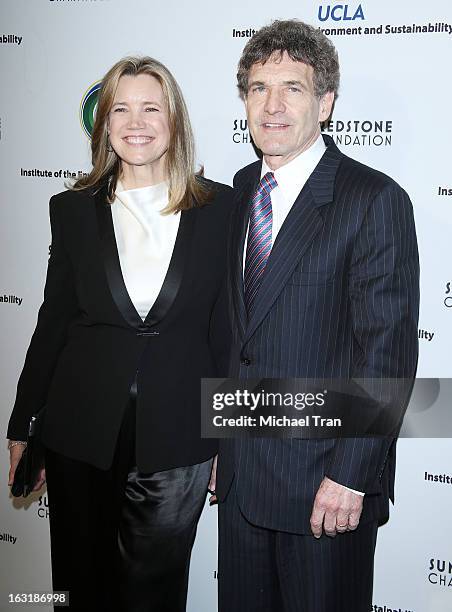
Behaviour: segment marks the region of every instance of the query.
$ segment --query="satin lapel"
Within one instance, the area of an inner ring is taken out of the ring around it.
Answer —
[[[328,147],[319,163],[309,178],[287,216],[278,234],[271,252],[254,305],[245,333],[244,344],[248,341],[279,295],[299,262],[323,225],[323,218],[319,208],[323,205],[329,204],[333,201],[335,177],[342,155],[330,137],[323,137]]]
[[[108,283],[112,297],[122,315],[129,325],[135,328],[141,328],[143,323],[130,298],[122,274],[115,236],[111,209],[111,205],[106,201],[105,192],[102,190],[96,194],[96,210],[103,261]]]
[[[156,300],[150,310],[144,322],[146,326],[153,326],[163,319],[172,305],[177,295],[182,281],[185,264],[188,258],[189,249],[193,241],[193,237],[195,225],[195,210],[182,211],[175,244],[169,266],[163,284]]]
[[[232,280],[232,292],[235,311],[239,326],[240,335],[243,339],[247,322],[247,316],[244,299],[243,272],[243,262],[244,246],[249,217],[249,202],[253,193],[256,188],[259,176],[256,174],[256,180],[251,179],[238,189],[237,187],[237,199],[238,203],[233,224],[233,230],[231,242],[231,258],[230,265]]]

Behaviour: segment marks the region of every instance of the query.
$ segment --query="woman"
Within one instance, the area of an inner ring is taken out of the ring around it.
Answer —
[[[103,80],[92,138],[92,172],[69,189],[50,200],[52,243],[43,303],[18,386],[17,397],[8,428],[11,447],[10,484],[21,454],[30,416],[45,404],[42,439],[46,449],[46,475],[49,499],[53,584],[55,590],[70,590],[71,609],[185,611],[189,561],[198,519],[204,503],[216,442],[200,438],[200,378],[221,375],[228,351],[228,328],[221,288],[225,272],[226,237],[230,207],[230,189],[194,175],[194,149],[189,117],[179,88],[170,72],[154,59],[130,57],[115,63]]]

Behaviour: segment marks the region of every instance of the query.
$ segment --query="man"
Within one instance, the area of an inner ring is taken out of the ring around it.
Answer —
[[[339,86],[339,64],[334,46],[319,30],[295,20],[277,21],[257,32],[248,42],[239,63],[238,86],[246,107],[250,132],[264,159],[241,169],[233,179],[237,204],[232,222],[230,253],[233,338],[230,378],[414,378],[417,360],[418,256],[411,202],[405,192],[390,178],[343,155],[328,136],[321,136],[319,124],[329,118]],[[378,524],[387,518],[394,480],[395,439],[391,438],[349,438],[316,440],[252,438],[222,441],[218,461],[217,494],[220,503],[219,612],[367,612],[371,606],[374,549]]]

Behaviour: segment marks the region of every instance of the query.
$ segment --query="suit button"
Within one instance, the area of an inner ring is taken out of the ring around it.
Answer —
[[[248,366],[251,364],[251,360],[248,358],[242,358],[240,362],[242,366],[243,365]]]

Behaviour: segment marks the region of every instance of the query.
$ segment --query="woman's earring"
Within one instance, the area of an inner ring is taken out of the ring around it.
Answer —
[[[107,152],[113,152],[114,150],[111,145],[109,135],[107,135]]]

